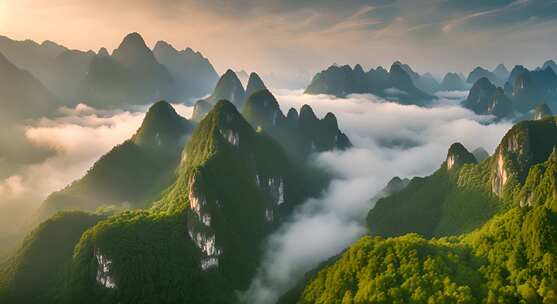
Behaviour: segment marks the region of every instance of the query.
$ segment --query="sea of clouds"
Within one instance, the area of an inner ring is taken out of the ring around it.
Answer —
[[[18,166],[0,180],[0,235],[18,232],[24,222],[38,207],[48,194],[62,189],[73,181],[82,177],[91,166],[104,154],[133,135],[140,126],[148,107],[135,107],[124,110],[97,110],[82,103],[72,108],[64,107],[59,109],[56,117],[44,118],[33,121],[27,121],[22,127],[23,135],[33,149],[46,149],[52,151],[45,159],[35,162]],[[183,116],[190,117],[193,108],[181,105],[174,105],[177,112]]]
[[[284,113],[291,107],[298,109],[304,104],[310,104],[318,116],[322,117],[329,111],[336,115],[340,129],[348,135],[355,147],[348,150],[322,153],[312,158],[316,164],[334,173],[336,177],[322,198],[309,200],[296,210],[292,218],[281,226],[268,240],[262,264],[250,288],[242,297],[246,303],[275,303],[278,298],[318,264],[339,253],[365,233],[365,217],[374,204],[371,200],[393,176],[408,177],[429,175],[438,168],[445,159],[448,148],[453,142],[460,142],[471,150],[482,147],[492,154],[499,141],[512,124],[508,122],[490,124],[492,117],[479,116],[459,106],[459,101],[465,98],[467,92],[442,92],[438,94],[439,98],[431,108],[402,105],[385,101],[372,95],[354,95],[341,99],[323,95],[303,95],[301,91],[276,91],[276,96]]]
[[[322,198],[309,200],[297,209],[294,215],[268,238],[262,264],[249,290],[241,296],[249,303],[274,303],[278,297],[290,288],[308,271],[327,259],[339,253],[366,232],[364,218],[374,202],[369,200],[394,176],[407,177],[428,175],[438,168],[445,158],[448,147],[457,140],[471,150],[481,146],[492,153],[500,139],[511,126],[509,122],[491,123],[492,117],[479,116],[459,106],[458,101],[464,99],[467,92],[443,92],[438,94],[439,99],[430,109],[391,103],[371,95],[354,95],[341,99],[323,95],[304,95],[302,91],[273,90],[284,113],[291,107],[298,109],[304,104],[309,104],[320,118],[330,111],[336,115],[340,129],[348,135],[355,147],[345,151],[334,151],[313,155],[311,162],[333,173],[335,177]],[[23,126],[26,139],[37,149],[48,149],[54,152],[43,160],[20,167],[12,173],[0,179],[0,231],[4,233],[20,228],[14,223],[20,223],[35,210],[48,194],[61,189],[84,174],[98,158],[133,135],[143,120],[148,107],[138,107],[122,110],[102,111],[81,104],[73,108],[61,108],[57,116],[28,122]],[[176,111],[185,117],[191,117],[192,108],[175,104]]]

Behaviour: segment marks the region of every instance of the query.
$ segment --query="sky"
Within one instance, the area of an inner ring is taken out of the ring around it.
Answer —
[[[0,34],[16,39],[53,40],[74,49],[97,49],[103,46],[113,50],[127,33],[136,31],[141,33],[151,47],[158,40],[166,40],[178,48],[190,47],[203,53],[222,74],[227,68],[294,77],[306,77],[332,64],[361,64],[366,68],[389,65],[397,59],[406,62],[419,72],[429,71],[439,74],[449,71],[468,72],[478,64],[491,69],[501,62],[511,67],[518,64],[534,67],[541,65],[546,59],[557,59],[557,0],[471,0],[467,1],[453,0],[354,0],[332,1],[286,0],[280,1],[264,0],[26,0],[0,0]]]

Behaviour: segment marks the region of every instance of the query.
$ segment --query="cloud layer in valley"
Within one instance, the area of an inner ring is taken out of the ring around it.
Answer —
[[[53,152],[43,160],[17,166],[8,174],[0,180],[0,232],[5,233],[16,232],[20,227],[19,223],[24,222],[26,217],[37,208],[47,195],[54,191],[61,189],[84,174],[100,156],[132,136],[141,124],[147,108],[143,107],[130,110],[107,111],[94,109],[83,104],[80,104],[74,108],[60,108],[58,117],[52,118],[42,118],[36,121],[28,122],[23,128],[25,137],[32,149],[45,149]],[[175,109],[181,116],[190,117],[193,108],[181,105],[175,105]]]
[[[507,130],[511,127],[511,123],[485,124],[492,118],[479,116],[457,105],[455,101],[464,96],[462,92],[444,92],[439,105],[431,108],[423,108],[386,102],[371,95],[353,95],[346,99],[338,99],[322,95],[317,96],[303,95],[299,92],[287,91],[278,91],[277,98],[284,112],[291,107],[298,109],[304,104],[310,104],[318,116],[322,117],[328,112],[335,113],[340,127],[352,140],[354,147],[346,151],[327,152],[315,156],[314,163],[334,173],[336,177],[322,199],[311,199],[298,209],[293,217],[269,238],[262,266],[247,293],[243,295],[247,303],[272,303],[305,273],[330,257],[336,255],[359,237],[366,231],[363,222],[368,210],[374,205],[370,200],[394,176],[408,177],[428,175],[438,168],[445,158],[449,145],[458,141],[470,149],[482,147],[491,153]]]

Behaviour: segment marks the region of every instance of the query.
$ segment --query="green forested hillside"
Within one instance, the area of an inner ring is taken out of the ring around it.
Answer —
[[[102,219],[104,216],[75,211],[59,213],[42,223],[25,238],[20,248],[13,257],[0,266],[0,303],[59,303],[64,297],[64,288],[67,283],[66,279],[69,272],[74,247],[78,242],[83,233]]]
[[[141,126],[132,138],[115,147],[97,161],[84,177],[74,182],[62,190],[51,194],[42,205],[38,218],[43,219],[60,210],[75,209],[93,211],[104,205],[124,205],[128,207],[142,207],[150,201],[156,199],[162,190],[172,182],[174,170],[180,158],[180,151],[190,133],[193,128],[193,124],[177,114],[169,103],[162,101],[154,104],[147,113]]]
[[[307,275],[305,281],[282,297],[280,303],[557,303],[557,225],[556,194],[557,151],[553,148],[557,143],[554,117],[537,122],[530,121],[517,124],[505,136],[493,156],[478,164],[471,160],[458,164],[450,150],[447,160],[439,170],[429,177],[413,179],[406,188],[382,200],[370,213],[368,220],[372,234],[384,235],[364,237],[338,256]],[[438,239],[428,237],[450,235]],[[450,147],[452,151],[468,152]],[[389,238],[383,236],[403,235]]]
[[[66,224],[59,229],[68,229],[73,239],[65,241],[62,256],[51,258],[49,254],[42,255],[18,253],[15,261],[7,264],[1,274],[0,303],[5,298],[17,303],[233,303],[237,301],[236,292],[247,289],[259,263],[264,239],[297,205],[310,196],[317,196],[327,183],[328,177],[293,163],[279,143],[262,131],[258,132],[245,120],[232,103],[223,100],[217,103],[212,110],[198,125],[182,152],[175,171],[175,180],[149,208],[124,211],[79,229]],[[173,125],[173,113],[167,103],[158,103],[150,109],[157,115],[147,115],[143,125],[130,141],[137,150],[127,156],[133,158],[138,151],[173,157],[168,143],[175,143],[182,124]],[[55,236],[34,233],[20,251],[41,246]],[[49,263],[44,275],[31,276],[26,265],[41,265]],[[54,284],[33,282],[28,284],[12,273],[26,273],[27,279],[52,278]],[[97,164],[92,171],[104,179],[110,179],[114,175],[99,175]],[[31,288],[37,296],[21,293],[26,288]],[[127,158],[116,159],[118,165],[126,164]],[[135,172],[133,161],[128,170]],[[46,253],[49,248],[40,248]]]

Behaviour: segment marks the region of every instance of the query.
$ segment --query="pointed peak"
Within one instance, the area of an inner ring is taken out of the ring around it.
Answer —
[[[310,119],[317,119],[317,118],[313,110],[309,105],[305,104],[301,107],[299,117],[301,120]]]
[[[129,45],[142,46],[146,46],[146,44],[143,38],[139,33],[135,32],[134,32],[126,35],[120,45],[120,47]]]
[[[175,110],[169,102],[162,100],[153,104],[148,110],[146,116],[147,117],[150,115],[159,115],[159,113],[168,113],[177,114]]]
[[[110,56],[109,53],[105,47],[101,47],[98,52],[97,55],[100,57],[105,57]]]
[[[392,72],[399,73],[403,73],[407,74],[407,73],[404,69],[401,63],[397,61],[398,62],[393,63],[390,68],[389,73],[394,73]]]
[[[225,73],[223,74],[221,78],[228,77],[236,77],[237,79],[237,74],[231,69],[227,69]]]
[[[266,90],[267,89],[264,83],[260,77],[259,76],[259,75],[254,72],[253,72],[249,75],[249,79],[246,88],[246,97],[250,98],[249,97],[250,95],[262,90]]]
[[[493,72],[504,72],[508,73],[508,70],[505,65],[501,63],[497,65]]]
[[[177,114],[174,108],[167,101],[159,101],[152,105],[147,112],[141,126],[133,137],[132,140],[137,144],[143,145],[160,146],[167,142],[172,140],[175,141],[179,139],[180,135],[186,131],[189,127],[188,121],[184,118]]]
[[[473,87],[479,86],[481,87],[494,86],[490,80],[486,77],[483,77],[479,79],[474,83]]]
[[[299,117],[298,112],[296,109],[292,108],[288,109],[287,118],[290,122],[290,120],[295,121],[297,121]]]
[[[323,119],[323,120],[327,126],[331,127],[333,129],[338,129],[338,124],[336,116],[331,112],[328,112]]]
[[[477,163],[475,156],[466,149],[462,144],[457,142],[452,144],[448,150],[446,162],[448,171],[454,167],[459,167],[465,164],[472,163]]]
[[[361,65],[360,64],[356,64],[354,68],[354,72],[361,73],[365,73]]]
[[[153,50],[162,50],[174,52],[177,52],[177,50],[169,43],[165,41],[161,40],[157,41]]]

